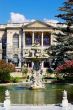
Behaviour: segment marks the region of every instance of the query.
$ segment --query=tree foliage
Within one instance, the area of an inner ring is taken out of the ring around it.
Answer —
[[[64,19],[64,23],[58,23],[56,29],[58,32],[53,34],[56,36],[55,39],[56,45],[53,45],[49,48],[51,51],[52,60],[51,65],[53,69],[56,69],[56,67],[62,64],[67,60],[72,60],[73,58],[73,0],[68,0],[62,4],[64,5],[58,9],[62,12],[60,14],[55,17],[57,17],[62,19],[63,21]]]

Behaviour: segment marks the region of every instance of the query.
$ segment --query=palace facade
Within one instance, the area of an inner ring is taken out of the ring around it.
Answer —
[[[0,59],[3,59],[7,61],[5,62],[11,62],[15,64],[17,69],[21,69],[22,66],[25,62],[25,60],[27,64],[29,68],[32,68],[33,64],[33,62],[28,60],[27,58],[27,62],[26,59],[26,55],[24,54],[28,54],[28,53],[30,50],[33,44],[36,42],[40,44],[39,48],[44,51],[44,49],[46,49],[51,45],[56,43],[54,41],[55,37],[53,33],[56,31],[54,27],[55,26],[57,25],[52,23],[47,23],[39,21],[36,21],[32,22],[26,23],[20,24],[10,24],[0,25]],[[49,67],[49,59],[45,59],[42,63],[42,68],[46,68]],[[31,56],[32,58],[32,55]]]

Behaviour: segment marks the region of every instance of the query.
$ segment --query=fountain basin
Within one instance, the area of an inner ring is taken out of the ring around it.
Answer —
[[[41,105],[45,104],[43,105],[50,104],[58,104],[62,103],[63,95],[63,91],[64,89],[67,90],[68,94],[68,99],[69,103],[73,104],[73,86],[69,84],[45,84],[45,88],[41,89],[34,89],[30,90],[30,88],[26,88],[26,84],[25,83],[20,85],[19,84],[15,85],[16,84],[12,85],[4,86],[0,86],[0,103],[1,103],[3,102],[5,98],[4,96],[5,96],[4,94],[6,89],[8,89],[10,92],[10,96],[11,104],[22,104],[26,105],[26,104],[30,105],[31,104],[37,105]]]
[[[43,85],[34,85],[36,84],[32,85],[31,86],[30,88],[34,90],[35,89],[44,89],[46,87]]]

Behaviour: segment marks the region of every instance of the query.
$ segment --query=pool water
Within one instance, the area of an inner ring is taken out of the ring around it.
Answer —
[[[73,85],[67,84],[46,84],[46,85],[45,89],[33,90],[27,89],[26,87],[19,85],[20,86],[15,85],[11,86],[1,86],[0,89],[0,102],[1,104],[4,100],[5,96],[5,90],[7,90],[7,88],[10,92],[10,99],[12,104],[54,104],[61,103],[62,101],[63,90],[67,90],[68,94],[68,101],[71,103],[73,103]]]

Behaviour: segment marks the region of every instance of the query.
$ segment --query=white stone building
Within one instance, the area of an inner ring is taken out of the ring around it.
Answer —
[[[47,23],[39,21],[35,21],[33,22],[26,23],[20,24],[10,24],[0,25],[0,59],[3,59],[7,61],[7,62],[11,62],[10,61],[16,65],[16,68],[21,69],[22,66],[25,62],[26,57],[25,56],[25,52],[28,53],[26,52],[30,51],[31,47],[35,42],[39,42],[40,46],[39,48],[42,50],[43,50],[49,47],[50,45],[56,43],[53,41],[55,38],[55,37],[53,33],[55,32],[55,28],[53,28],[57,25],[54,23],[55,24],[51,23]],[[49,65],[49,61],[50,60],[46,59],[42,62],[42,68],[47,68]],[[28,60],[26,61],[28,62],[26,62],[29,68],[32,68],[33,62],[32,62]],[[32,55],[31,56],[32,58]]]

